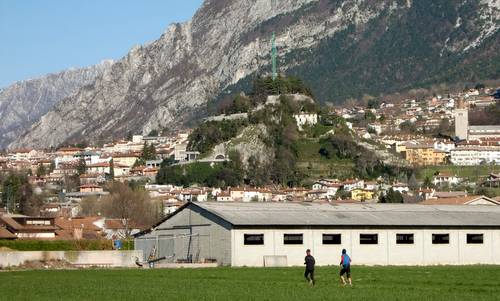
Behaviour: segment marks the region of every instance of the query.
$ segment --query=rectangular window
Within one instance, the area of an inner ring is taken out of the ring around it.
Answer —
[[[432,244],[449,244],[449,234],[432,234]]]
[[[483,244],[483,234],[467,234],[466,238],[467,240],[467,244]]]
[[[360,244],[378,244],[378,234],[360,234]]]
[[[340,245],[341,243],[341,234],[323,234],[322,236],[322,240],[323,244],[327,244]]]
[[[303,234],[284,234],[284,244],[287,245],[299,245],[303,244]]]
[[[396,234],[396,244],[414,244],[414,234]]]
[[[244,234],[244,245],[264,245],[264,234]]]

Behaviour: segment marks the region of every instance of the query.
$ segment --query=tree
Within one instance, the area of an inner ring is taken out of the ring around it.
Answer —
[[[478,195],[484,195],[484,196],[492,198],[496,196],[497,195],[494,189],[489,189],[485,187],[477,187],[475,191],[475,194]]]
[[[175,161],[174,156],[170,156],[162,160],[161,165],[160,163],[160,168],[167,166],[169,166],[175,163]]]
[[[84,216],[95,216],[100,215],[101,212],[100,203],[96,196],[89,196],[91,197],[87,197],[83,198],[80,204],[81,209],[80,214]]]
[[[403,203],[403,197],[399,191],[394,191],[391,187],[386,193],[385,195],[381,195],[379,198],[379,202],[382,203]]]
[[[37,168],[36,173],[37,176],[39,177],[43,176],[47,174],[47,171],[43,163],[40,163]]]
[[[78,189],[80,185],[80,179],[78,175],[65,175],[63,179],[63,186],[66,191],[69,192],[78,190]]]
[[[367,108],[370,109],[378,109],[380,106],[380,101],[377,100],[372,98],[367,101]]]
[[[423,183],[423,186],[427,188],[432,187],[433,187],[432,179],[428,176],[426,176]]]
[[[76,166],[77,174],[80,175],[85,174],[86,170],[86,162],[84,158],[82,157],[79,161],[77,167]]]
[[[114,161],[112,158],[109,162],[109,178],[112,180],[114,180]]]
[[[19,208],[19,204],[22,196],[21,189],[22,183],[22,179],[17,175],[11,172],[7,177],[2,184],[2,200],[3,204],[7,209],[9,211],[13,212],[17,212]]]
[[[132,141],[133,137],[133,135],[131,131],[128,131],[127,133],[126,140],[128,141]]]
[[[139,190],[133,191],[128,185],[118,182],[113,182],[107,187],[110,194],[102,199],[102,212],[104,216],[114,218],[119,218],[123,220],[128,235],[130,235],[130,222],[140,225],[145,226],[152,224],[160,217],[162,216],[161,207],[158,203],[151,200],[147,191]]]
[[[372,122],[376,120],[376,117],[374,113],[370,110],[366,110],[364,115],[364,119],[369,122]]]
[[[413,122],[409,121],[403,121],[399,126],[401,131],[407,133],[415,133],[417,129],[416,125]]]
[[[334,198],[337,199],[349,199],[351,196],[351,192],[343,189],[340,189],[336,191]]]
[[[256,156],[253,155],[249,157],[248,162],[247,174],[248,184],[258,187],[265,185],[268,181],[268,175],[266,171],[268,168],[263,164],[262,164]]]
[[[155,136],[159,136],[158,130],[154,129],[150,131],[148,135],[148,136],[152,137]]]
[[[52,173],[54,171],[55,167],[55,161],[51,161],[48,173]]]
[[[24,198],[22,200],[20,204],[20,213],[30,216],[38,216],[40,215],[40,211],[43,205],[43,199],[39,196],[34,194],[33,192],[30,184],[26,183],[25,185],[26,185],[23,189],[24,193],[26,194]]]
[[[414,191],[418,189],[419,187],[418,182],[414,173],[412,173],[411,176],[408,181],[408,185],[410,189]]]
[[[10,173],[5,179],[2,184],[2,203],[9,211],[29,215],[38,215],[40,207],[44,203],[41,199],[33,194],[32,188],[25,174],[20,174]]]
[[[481,83],[477,83],[474,88],[477,90],[480,90],[485,88],[485,85]]]
[[[201,153],[205,153],[211,150],[216,145],[222,142],[227,141],[236,136],[241,128],[245,127],[248,123],[248,121],[239,119],[239,120],[208,121],[198,126],[188,137],[189,142],[187,148],[189,150],[199,151]]]
[[[446,133],[450,131],[450,123],[448,118],[445,118],[441,119],[438,129],[439,133]]]
[[[153,144],[149,145],[146,141],[143,146],[142,152],[140,157],[134,164],[134,166],[145,165],[147,160],[156,160],[156,150],[154,145]]]

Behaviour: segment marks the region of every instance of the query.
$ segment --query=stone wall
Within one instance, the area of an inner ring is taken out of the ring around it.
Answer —
[[[16,251],[0,252],[0,267],[18,266],[30,261],[38,261],[61,260],[65,261],[76,266],[94,266],[127,267],[131,267],[135,266],[136,258],[142,259],[143,255],[141,250],[136,250],[132,251]]]

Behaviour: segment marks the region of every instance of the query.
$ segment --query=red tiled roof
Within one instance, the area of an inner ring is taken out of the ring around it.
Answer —
[[[80,189],[85,188],[100,188],[102,187],[94,184],[85,184],[87,185],[82,185],[81,184]]]
[[[83,150],[81,148],[73,147],[63,147],[56,150],[59,152],[66,152],[75,151],[75,152]]]
[[[114,230],[125,229],[125,225],[124,225],[122,220],[120,219],[106,219],[104,224],[104,228]],[[129,221],[128,224],[128,229],[139,229],[142,228],[135,223],[131,221]]]
[[[22,232],[45,231],[57,230],[56,229],[56,227],[52,225],[35,225],[21,224],[16,220],[14,218],[5,216],[1,216],[0,218],[0,222],[2,222],[9,227],[13,229],[17,232],[17,231]],[[24,217],[24,216],[20,218],[33,219],[51,219],[49,218]]]
[[[484,196],[479,196],[474,196],[459,197],[451,198],[446,198],[430,199],[422,201],[420,204],[429,205],[465,205],[470,202],[477,199],[484,198]]]
[[[17,236],[6,229],[2,227],[0,227],[0,239],[13,239],[17,238]]]
[[[136,158],[140,157],[140,153],[118,153],[116,154],[112,154],[112,157],[115,158],[125,158],[132,157]]]
[[[93,223],[101,219],[101,217],[81,217],[69,218],[59,217],[55,219],[55,225],[62,230],[67,230],[80,229],[82,228],[87,231],[101,231],[101,229]]]
[[[434,176],[436,177],[453,177],[454,175],[448,172],[440,172],[436,175]]]
[[[90,164],[86,166],[87,168],[98,167],[108,167],[110,166],[109,162],[97,162],[99,163]]]
[[[34,149],[28,148],[19,148],[21,149],[16,149],[11,152],[13,153],[28,153],[32,151]]]

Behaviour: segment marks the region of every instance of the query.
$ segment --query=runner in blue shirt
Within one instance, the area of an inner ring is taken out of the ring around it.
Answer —
[[[344,286],[346,285],[346,281],[343,275],[346,274],[349,285],[352,286],[352,281],[350,273],[350,269],[351,261],[350,257],[347,254],[346,249],[343,249],[340,264],[341,265],[340,278]]]

